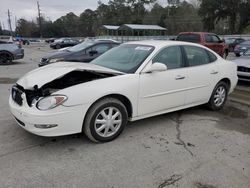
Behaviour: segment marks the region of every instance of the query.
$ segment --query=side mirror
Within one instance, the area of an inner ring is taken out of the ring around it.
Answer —
[[[165,64],[157,62],[154,63],[150,66],[144,71],[145,73],[158,72],[166,71],[167,70],[167,66]]]
[[[90,56],[94,56],[92,55],[99,53],[95,50],[90,50],[92,51],[89,51]]]
[[[219,43],[225,43],[225,39],[220,39]]]

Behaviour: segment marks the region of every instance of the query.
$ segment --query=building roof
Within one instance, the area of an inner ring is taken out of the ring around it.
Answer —
[[[118,28],[120,29],[118,30],[125,30],[129,29],[136,30],[167,30],[167,29],[157,25],[149,25],[133,24],[124,24]]]
[[[112,25],[102,25],[103,28],[110,30],[117,30],[119,27],[120,26]]]

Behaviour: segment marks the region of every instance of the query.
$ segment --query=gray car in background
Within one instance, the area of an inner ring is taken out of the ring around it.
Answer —
[[[19,46],[13,43],[9,43],[3,42],[0,41],[0,65],[6,64],[10,64],[13,60],[22,59],[24,56],[24,50]]]
[[[233,60],[237,65],[237,69],[238,79],[244,81],[250,81],[250,49],[247,50],[247,51],[242,54],[242,56],[234,60]]]
[[[245,52],[250,48],[250,40],[247,40],[235,46],[234,51],[235,55],[238,57]]]

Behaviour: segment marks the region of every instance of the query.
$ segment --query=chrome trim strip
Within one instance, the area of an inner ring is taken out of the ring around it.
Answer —
[[[210,86],[208,85],[203,85],[199,86],[193,87],[181,89],[169,91],[168,92],[158,93],[150,95],[144,96],[141,98],[149,98],[165,95],[175,93],[183,91],[188,91],[189,90],[201,88]]]

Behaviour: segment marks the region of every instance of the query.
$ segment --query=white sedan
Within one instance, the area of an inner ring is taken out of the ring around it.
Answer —
[[[201,45],[189,43],[172,41],[138,41],[123,44],[109,51],[90,63],[82,63],[62,62],[53,64],[31,71],[24,76],[13,86],[9,100],[10,109],[17,123],[26,130],[32,133],[43,136],[57,136],[78,133],[83,131],[90,140],[97,142],[104,142],[113,140],[122,132],[128,121],[133,121],[207,103],[212,110],[219,110],[224,106],[228,94],[233,91],[237,83],[237,68],[235,63],[225,60],[209,49]]]

